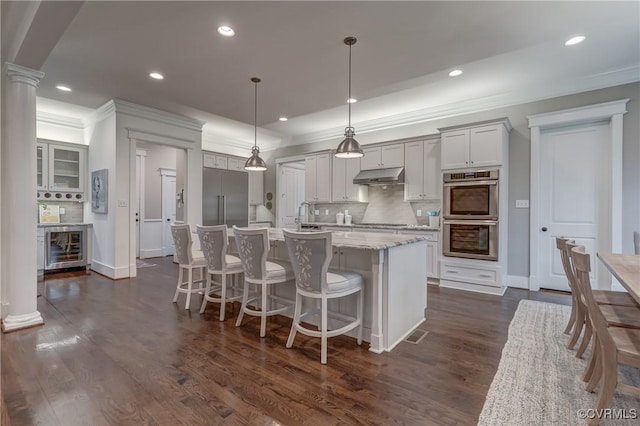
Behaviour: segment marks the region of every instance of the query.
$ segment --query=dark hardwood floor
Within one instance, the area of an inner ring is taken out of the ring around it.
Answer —
[[[248,317],[238,329],[234,324],[238,306],[229,309],[226,322],[218,322],[218,306],[210,303],[204,316],[198,313],[201,296],[193,297],[190,311],[184,310],[184,294],[176,305],[171,303],[178,268],[168,259],[150,259],[158,266],[138,269],[138,279],[113,281],[97,274],[48,277],[40,286],[42,295],[37,304],[46,322],[44,326],[2,335],[2,418],[12,425],[184,424],[385,425],[475,425],[507,339],[507,328],[521,298],[568,304],[571,296],[509,289],[503,298],[429,286],[428,320],[420,327],[430,333],[417,344],[403,342],[391,352],[378,355],[368,352],[368,343],[358,347],[354,339],[342,336],[330,339],[328,365],[320,365],[320,340],[298,334],[293,349],[285,348],[291,320],[280,316],[269,321],[267,338],[259,339],[259,318]]]

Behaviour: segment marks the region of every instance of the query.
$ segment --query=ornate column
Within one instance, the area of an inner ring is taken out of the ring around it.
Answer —
[[[43,324],[43,319],[37,308],[37,220],[36,197],[37,189],[36,172],[36,87],[44,73],[6,62],[3,68],[4,88],[1,157],[2,164],[0,169],[2,190],[1,216],[2,220],[2,273],[4,296],[9,300],[3,300],[3,308],[9,311],[3,313],[2,331],[7,332]]]

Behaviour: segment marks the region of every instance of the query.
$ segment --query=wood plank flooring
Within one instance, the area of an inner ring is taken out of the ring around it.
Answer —
[[[291,319],[283,317],[270,318],[266,338],[259,338],[259,318],[246,317],[239,329],[234,326],[238,305],[228,309],[226,322],[218,322],[218,306],[210,303],[204,316],[199,314],[200,295],[192,298],[191,311],[184,310],[184,294],[176,305],[171,303],[178,269],[168,258],[152,260],[157,266],[138,269],[137,279],[112,281],[97,274],[50,276],[41,286],[38,308],[45,319],[45,326],[2,335],[2,424],[21,425],[138,425],[142,424],[317,425],[475,425],[500,358],[509,325],[520,298],[569,304],[569,295],[509,289],[503,298],[429,286],[428,319],[420,328],[430,332],[418,344],[402,343],[390,353],[376,355],[368,351],[368,343],[359,347],[353,338],[339,337],[329,339],[328,365],[321,366],[319,340],[298,334],[293,349],[285,349]]]

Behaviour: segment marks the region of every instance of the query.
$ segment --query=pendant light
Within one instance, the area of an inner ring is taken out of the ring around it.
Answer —
[[[257,84],[262,80],[256,77],[252,77],[251,80],[255,85],[254,110],[254,145],[252,149],[252,154],[250,158],[246,161],[244,168],[245,170],[254,171],[263,171],[267,170],[267,166],[263,159],[259,155],[259,148],[257,145]]]
[[[356,43],[357,39],[354,37],[348,37],[344,39],[344,43],[349,46],[349,69],[348,100],[348,127],[345,128],[345,139],[339,144],[334,157],[343,158],[359,158],[364,156],[363,150],[358,142],[354,139],[355,131],[351,124],[351,105],[352,101],[351,94],[351,54],[352,46]]]

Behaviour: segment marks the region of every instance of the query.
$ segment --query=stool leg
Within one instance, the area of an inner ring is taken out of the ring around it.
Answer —
[[[221,276],[221,287],[222,285],[221,291],[220,312],[220,316],[219,320],[223,322],[225,318],[226,306],[226,277],[228,276],[224,272]]]
[[[182,284],[183,278],[183,270],[182,266],[179,266],[179,270],[178,281],[175,294],[174,293],[173,303],[176,303],[178,298],[180,288]]]
[[[286,345],[287,348],[291,348],[293,344],[296,335],[297,329],[297,325],[299,324],[299,320],[301,312],[302,302],[302,296],[296,291],[296,298],[294,315],[292,325],[288,339]]]
[[[243,298],[240,310],[238,317],[236,321],[236,327],[240,326],[243,318],[244,312],[246,308],[248,299],[249,283],[245,281],[244,284],[243,294]]]
[[[188,270],[188,277],[187,296],[185,305],[185,309],[189,309],[190,307],[190,302],[192,289],[193,281],[193,268],[189,267]]]
[[[593,329],[591,322],[592,321],[587,321],[587,322],[583,338],[581,343],[575,355],[578,358],[582,358],[583,355],[591,340]]]
[[[206,280],[206,287],[205,292],[201,306],[200,311],[201,314],[205,312],[205,310],[208,300],[211,284],[211,274],[207,273]]]
[[[321,303],[321,360],[321,364],[327,364],[327,336],[328,322],[327,301],[326,297],[323,297]]]
[[[261,287],[261,322],[260,337],[265,337],[266,333],[267,301],[267,297],[268,285],[262,282]]]

